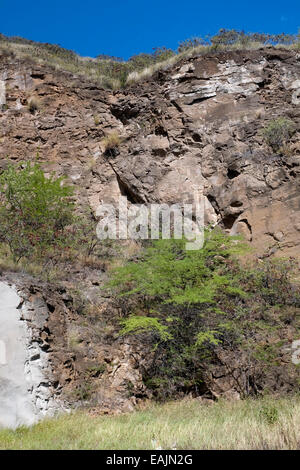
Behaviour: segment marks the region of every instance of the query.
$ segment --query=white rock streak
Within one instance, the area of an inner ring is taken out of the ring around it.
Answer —
[[[26,333],[25,324],[20,321],[17,308],[20,302],[20,299],[15,290],[1,281],[0,286],[0,337],[3,345],[5,343],[6,357],[5,364],[0,364],[0,426],[15,428],[22,424],[31,425],[36,419],[36,417],[29,393],[24,370],[26,359]]]
[[[24,303],[20,309],[21,299],[16,289],[3,282],[0,282],[0,339],[1,343],[0,378],[0,427],[11,428],[16,428],[21,425],[32,425],[40,418],[47,415],[53,415],[58,406],[53,397],[49,379],[51,375],[51,370],[46,352],[42,351],[32,329],[37,311],[29,304]]]
[[[4,80],[0,80],[0,107],[4,106],[6,103],[6,89],[5,82]]]

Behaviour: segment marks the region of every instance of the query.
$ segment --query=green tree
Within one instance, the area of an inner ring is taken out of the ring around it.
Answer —
[[[229,268],[232,255],[245,251],[246,247],[238,237],[229,237],[216,228],[215,230],[206,232],[204,247],[200,250],[190,251],[185,250],[185,240],[158,240],[146,248],[137,260],[129,262],[115,271],[109,286],[116,290],[121,301],[123,312],[121,335],[133,334],[137,335],[148,344],[152,343],[154,350],[154,360],[145,380],[165,397],[179,390],[196,389],[201,386],[202,360],[210,354],[213,348],[221,342],[224,335],[224,313],[218,303],[221,293],[230,297],[244,298],[246,294],[241,287],[235,272]]]
[[[66,226],[72,223],[73,217],[73,204],[71,200],[73,189],[63,183],[63,177],[58,177],[53,173],[47,178],[39,164],[27,162],[16,166],[11,165],[0,175],[0,241],[8,245],[15,261],[19,261],[23,257],[30,258],[43,255],[48,248],[64,244],[66,242],[65,233]]]
[[[117,306],[122,317],[120,335],[133,335],[149,354],[149,359],[144,370],[144,381],[158,399],[164,399],[189,392],[197,394],[206,393],[204,376],[213,363],[219,364],[219,357],[231,357],[233,350],[240,359],[239,370],[241,379],[233,378],[241,394],[256,393],[267,374],[276,376],[278,365],[276,359],[282,343],[281,332],[286,328],[286,324],[293,325],[294,334],[298,337],[300,302],[299,286],[293,284],[296,266],[289,260],[268,260],[254,266],[241,264],[237,255],[247,252],[247,246],[237,237],[229,237],[218,229],[206,230],[204,247],[200,250],[190,251],[185,250],[185,240],[158,240],[149,245],[124,266],[116,269],[109,284],[116,292]],[[272,344],[272,350],[267,349]]]
[[[129,263],[116,271],[110,286],[121,288],[121,296],[136,294],[153,297],[164,303],[179,304],[195,304],[212,302],[218,289],[225,286],[233,288],[234,280],[223,274],[222,267],[230,256],[245,250],[246,246],[238,237],[229,237],[218,229],[211,231],[207,230],[203,249],[194,251],[185,249],[186,239],[157,240],[143,252],[143,258],[136,263]]]

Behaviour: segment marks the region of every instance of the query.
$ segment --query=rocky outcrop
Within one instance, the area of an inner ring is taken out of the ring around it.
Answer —
[[[44,417],[67,411],[72,408],[86,404],[96,407],[98,413],[118,413],[122,411],[131,411],[137,402],[150,396],[144,384],[141,369],[146,360],[138,345],[119,338],[114,328],[107,323],[107,315],[114,313],[105,304],[99,305],[96,314],[86,319],[80,316],[74,306],[74,298],[63,289],[56,286],[51,287],[44,282],[39,283],[28,275],[7,273],[1,277],[0,288],[1,305],[0,318],[0,426],[15,428],[21,425],[30,425]],[[106,317],[101,311],[101,307],[106,313]]]
[[[59,410],[64,409],[63,403],[56,396],[52,372],[49,359],[49,347],[45,335],[45,328],[48,316],[48,310],[46,304],[38,297],[25,300],[22,296],[22,292],[8,282],[0,282],[1,305],[0,318],[0,339],[2,348],[0,366],[0,426],[15,428],[21,425],[31,425],[41,417],[52,416]]]
[[[118,202],[119,195],[126,196],[129,205],[144,203],[176,203],[191,202],[195,191],[200,191],[206,200],[206,222],[220,225],[231,234],[242,233],[255,248],[255,254],[262,258],[275,254],[299,257],[300,229],[300,148],[299,144],[300,118],[300,55],[293,50],[266,48],[254,51],[223,52],[181,60],[169,71],[158,71],[151,78],[116,92],[110,92],[80,78],[26,60],[18,60],[12,55],[0,56],[0,168],[5,168],[9,161],[19,161],[38,158],[46,170],[66,175],[76,188],[78,201],[83,209],[89,205],[95,212],[100,202]],[[66,281],[63,287],[50,287],[23,276],[3,275],[2,281],[16,286],[18,296],[23,298],[19,320],[26,326],[24,333],[28,356],[22,360],[26,366],[24,373],[30,376],[32,402],[37,413],[53,412],[57,403],[64,408],[89,401],[105,412],[131,409],[135,402],[150,396],[142,381],[142,370],[147,368],[147,352],[140,351],[137,345],[120,339],[109,326],[103,313],[113,308],[106,299],[101,299],[97,313],[87,322],[78,313]],[[285,154],[273,152],[263,140],[262,129],[270,120],[284,115],[294,122],[296,131]],[[218,359],[212,371],[207,370],[207,386],[211,396],[240,393],[236,384],[239,372],[227,371],[234,359],[227,357]],[[111,153],[105,152],[103,137],[113,131],[119,134],[121,142]],[[92,296],[99,285],[99,272],[96,279],[89,279],[85,285],[85,296]],[[78,282],[75,274],[68,286]],[[34,98],[35,106],[29,105]]]
[[[260,257],[273,253],[298,256],[299,232],[299,168],[300,158],[297,131],[291,144],[289,155],[275,154],[264,143],[261,131],[268,121],[283,115],[292,119],[299,131],[298,79],[300,70],[300,56],[292,52],[269,49],[251,52],[234,52],[196,58],[178,64],[171,73],[160,73],[149,83],[132,88],[113,105],[112,111],[124,124],[127,135],[137,135],[110,163],[125,188],[129,188],[136,200],[168,202],[179,202],[184,197],[191,197],[191,188],[200,187],[208,200],[207,222],[216,221],[232,234],[242,232],[255,246]],[[142,95],[143,108],[136,118],[127,118],[127,109],[136,107],[137,95]],[[135,125],[140,127],[139,134],[135,129]]]
[[[261,131],[268,121],[282,115],[292,119],[299,130],[300,56],[294,51],[267,48],[255,51],[224,52],[183,60],[166,72],[159,71],[150,79],[118,92],[111,93],[73,76],[4,56],[0,62],[1,95],[5,96],[0,116],[1,126],[1,166],[7,165],[7,159],[33,159],[37,153],[47,169],[67,175],[80,190],[79,198],[96,210],[101,201],[115,201],[120,194],[126,195],[130,203],[151,202],[179,203],[190,199],[195,188],[200,188],[206,198],[207,221],[220,224],[231,233],[243,233],[256,247],[259,256],[267,256],[271,253],[298,256],[300,218],[299,207],[299,177],[300,149],[298,143],[298,132],[294,135],[288,155],[276,154],[264,143]],[[123,141],[112,157],[106,155],[101,140],[103,136],[113,130],[119,133]],[[27,104],[33,96],[38,100],[38,108],[31,113]]]

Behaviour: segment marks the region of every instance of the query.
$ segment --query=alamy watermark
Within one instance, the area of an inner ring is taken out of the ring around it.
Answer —
[[[96,216],[100,217],[96,231],[99,239],[131,239],[135,240],[142,239],[168,239],[172,238],[179,239],[186,238],[186,250],[198,250],[202,248],[204,243],[204,227],[205,199],[201,194],[195,193],[192,203],[186,203],[167,205],[169,204],[133,204],[129,206],[126,196],[120,196],[117,205],[111,204],[101,204],[96,211]]]

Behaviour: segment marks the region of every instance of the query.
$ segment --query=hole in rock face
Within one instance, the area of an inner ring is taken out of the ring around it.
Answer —
[[[50,312],[53,313],[55,309],[55,308],[56,307],[51,304],[47,303],[47,307]]]
[[[32,78],[35,79],[39,79],[43,80],[45,78],[45,74],[41,72],[33,72],[31,75]]]
[[[233,226],[235,222],[239,215],[240,214],[227,214],[222,220],[223,225],[225,229],[230,230]]]
[[[228,168],[227,173],[227,175],[229,179],[233,179],[240,175],[240,172],[238,170],[230,168]]]
[[[194,142],[202,142],[201,136],[197,133],[193,133],[192,136],[192,140],[193,138]]]
[[[207,198],[215,210],[219,210],[219,207],[216,199],[213,195],[209,194],[208,193]]]
[[[111,106],[110,108],[112,115],[122,122],[123,124],[127,124],[130,119],[137,117],[140,111],[138,106],[133,106],[129,101],[128,103],[116,104]]]
[[[232,202],[231,202],[230,206],[233,207],[241,207],[243,204],[243,202],[237,200]]]
[[[117,148],[109,148],[105,150],[104,155],[108,158],[112,158],[117,157],[120,153],[119,149]]]
[[[168,137],[168,134],[166,130],[163,126],[160,125],[155,128],[155,135],[163,136],[164,137]]]

